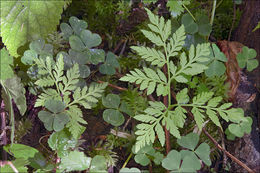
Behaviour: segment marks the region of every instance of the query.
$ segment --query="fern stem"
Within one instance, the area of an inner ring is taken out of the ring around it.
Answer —
[[[133,154],[132,151],[123,165],[121,169],[125,168],[125,167],[129,161]]]
[[[210,23],[212,27],[213,24],[215,13],[217,0],[214,0],[213,2],[213,6],[212,10]]]
[[[183,4],[183,6],[187,11],[193,19],[196,23],[196,19],[195,18],[188,8]]]

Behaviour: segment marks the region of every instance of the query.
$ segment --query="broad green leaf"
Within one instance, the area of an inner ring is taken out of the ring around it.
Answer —
[[[229,131],[236,136],[241,138],[242,136],[243,138],[244,133],[239,124],[230,124],[228,127]]]
[[[164,160],[163,158],[162,165],[163,167],[168,170],[178,170],[181,162],[181,155],[178,151],[174,150],[171,150],[168,154],[166,158]]]
[[[15,168],[16,168],[18,172],[28,172],[28,169],[26,165],[29,165],[30,164],[28,160],[21,158],[17,159],[11,161],[13,162],[11,162]],[[7,165],[1,166],[1,172],[6,173],[10,173],[14,172],[13,168],[8,164],[5,164]]]
[[[186,156],[186,157],[183,158],[182,164],[180,170],[180,172],[194,172],[194,173],[201,168],[201,165],[199,159],[194,155],[196,154],[192,153],[191,154]]]
[[[33,50],[26,50],[24,53],[23,57],[21,59],[22,63],[26,64],[27,65],[31,65],[35,62],[34,61],[38,56],[38,54]]]
[[[114,94],[108,94],[107,96],[102,98],[102,104],[107,108],[113,108],[117,109],[119,107],[120,101],[120,97],[118,95]]]
[[[25,90],[20,78],[16,76],[15,76],[12,78],[6,79],[5,81],[1,82],[1,83],[9,93],[11,97],[10,99],[13,99],[17,106],[22,116],[25,113],[27,108],[25,94]],[[5,103],[6,105],[9,103]]]
[[[199,141],[199,136],[197,134],[193,133],[189,133],[188,135],[184,136],[181,137],[181,139],[177,139],[177,143],[181,146],[185,148],[187,148],[191,150],[194,150],[197,145]]]
[[[134,159],[135,161],[143,166],[147,166],[150,162],[149,158],[144,154],[139,154],[135,156]]]
[[[67,114],[63,113],[58,113],[60,114],[56,114],[53,121],[53,129],[56,131],[61,131],[64,127],[70,120],[69,116]]]
[[[35,154],[39,152],[38,150],[32,147],[26,145],[20,144],[11,144],[13,145],[8,145],[4,146],[4,150],[12,155],[16,158],[22,158],[24,159],[33,158]]]
[[[89,51],[84,51],[82,52],[76,51],[72,49],[70,49],[69,52],[69,57],[72,64],[71,66],[70,64],[69,68],[70,66],[71,68],[73,64],[78,63],[79,65],[83,65],[89,63],[90,61],[90,59],[91,55]],[[64,63],[65,61],[65,56],[64,58]]]
[[[14,74],[13,70],[11,66],[13,66],[13,57],[9,55],[8,51],[4,48],[2,48],[0,54],[1,52],[0,61],[1,61],[0,68],[0,80],[5,80],[9,78],[11,78],[15,75]]]
[[[88,169],[90,167],[91,159],[90,157],[86,157],[83,152],[81,152],[74,150],[76,151],[72,151],[66,156],[61,158],[61,162],[59,166],[59,167],[61,170],[65,170],[69,172],[70,171],[82,171]]]
[[[60,29],[62,33],[64,38],[67,39],[73,34],[73,30],[69,24],[65,23],[61,23],[60,25]]]
[[[82,78],[86,78],[90,75],[91,71],[90,73],[90,68],[86,65],[79,65],[79,69],[80,77]]]
[[[241,52],[237,54],[237,58],[238,64],[240,68],[244,68],[246,67],[248,71],[252,71],[253,70],[258,66],[259,62],[254,58],[257,56],[257,52],[253,49],[247,48],[249,47],[244,46],[242,49],[242,52]]]
[[[90,61],[91,63],[95,65],[96,65],[101,62],[104,62],[105,60],[105,54],[104,50],[100,49],[92,49],[88,50],[90,51],[90,56],[91,54]]]
[[[86,50],[86,47],[82,41],[79,36],[73,35],[69,37],[69,41],[71,48],[77,51],[82,51]]]
[[[39,119],[43,122],[44,122],[44,125],[45,127],[48,131],[52,131],[53,129],[53,122],[54,118],[53,114],[49,113],[51,112],[44,111],[40,111],[38,114]]]
[[[143,166],[147,166],[150,162],[149,156],[150,158],[150,156],[154,156],[155,152],[154,147],[153,149],[152,145],[147,145],[143,147],[137,152],[136,151],[136,144],[132,149],[134,154],[136,154],[134,158],[135,162],[141,164]]]
[[[74,149],[77,145],[78,143],[77,139],[73,138],[67,130],[63,130],[61,131],[52,133],[48,140],[48,144],[50,148],[54,151],[57,151],[58,157],[63,157],[68,155],[70,151]]]
[[[98,46],[100,43],[101,45],[102,40],[100,36],[98,34],[94,34],[90,31],[88,30],[84,30],[80,33],[80,37],[83,42],[84,43],[86,47],[90,49],[90,48]]]
[[[125,119],[124,118],[123,114],[117,110],[111,109],[106,109],[103,113],[103,119],[108,123],[112,124],[114,126],[119,126],[123,124]]]
[[[105,157],[100,155],[96,155],[92,160],[91,163],[90,172],[101,172],[105,170],[107,170],[107,166],[106,159]]]
[[[21,1],[15,0],[13,1],[0,1],[1,9],[0,7],[1,15],[1,35],[3,42],[7,47],[11,55],[17,57],[17,49],[22,46],[29,41],[36,40],[34,39],[45,38],[49,34],[54,31],[56,31],[56,27],[59,23],[60,18],[63,11],[64,5],[68,3],[68,2],[62,0],[58,1]]]
[[[185,31],[190,34],[194,34],[194,33],[198,32],[198,26],[194,21],[192,17],[191,18],[190,14],[184,14],[181,19],[181,23],[185,26]]]
[[[199,146],[195,151],[195,152],[202,161],[208,166],[212,165],[211,164],[210,155],[210,148],[208,144],[204,143],[200,144]]]
[[[137,168],[128,168],[124,167],[126,168],[122,168],[119,173],[141,173],[141,171]]]
[[[87,22],[86,22],[83,20],[79,20],[77,17],[73,16],[71,18],[70,16],[69,22],[74,32],[77,36],[80,36],[80,34],[82,31],[83,30],[87,28],[88,26]]]

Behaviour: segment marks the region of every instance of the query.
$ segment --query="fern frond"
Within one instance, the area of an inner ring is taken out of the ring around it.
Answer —
[[[67,111],[70,116],[70,121],[67,123],[66,128],[67,126],[72,135],[75,139],[78,139],[79,135],[82,134],[82,133],[85,129],[85,127],[80,124],[87,124],[87,123],[82,117],[82,112],[76,105],[72,105],[72,107],[71,105]]]
[[[79,81],[80,74],[79,73],[79,66],[80,65],[76,64],[66,72],[66,76],[64,76],[61,78],[63,82],[63,85],[60,84],[59,87],[60,90],[63,95],[67,95],[71,94],[71,91],[73,91],[77,88],[77,84]]]
[[[160,36],[152,32],[145,30],[141,30],[141,31],[144,35],[144,36],[150,40],[150,41],[158,46],[163,46],[164,44],[164,43]]]
[[[62,100],[58,92],[54,89],[45,89],[43,93],[41,93],[41,94],[36,101],[35,106],[36,107],[44,106],[45,105],[45,101],[48,100],[58,100],[62,101]]]
[[[83,106],[87,109],[91,109],[92,105],[98,102],[98,98],[100,98],[105,89],[107,85],[107,83],[98,84],[94,83],[90,83],[92,84],[89,87],[89,89],[86,85],[83,89],[77,88],[73,95],[73,99],[75,99],[68,105],[79,104]]]
[[[35,82],[35,84],[41,87],[49,87],[54,85],[55,83],[53,79],[49,76],[45,77],[43,77],[39,79]]]
[[[64,67],[64,63],[62,54],[60,54],[60,56],[57,61],[56,65],[54,67],[53,75],[56,81],[57,84],[59,82],[62,81],[62,77],[64,72],[63,73]]]
[[[145,47],[132,46],[131,49],[132,49],[137,52],[137,54],[141,56],[141,58],[147,61],[147,62],[151,62],[152,65],[157,65],[158,67],[162,67],[166,62],[166,61],[165,57],[161,51],[158,51],[153,48]]]
[[[181,25],[181,27],[179,27],[173,35],[171,39],[170,37],[170,41],[171,42],[167,43],[167,49],[168,55],[169,57],[173,57],[179,54],[177,52],[181,50],[185,42],[185,40],[186,38],[184,25]]]
[[[133,70],[135,71],[130,71],[131,74],[129,74],[119,79],[122,81],[127,81],[131,83],[141,84],[140,85],[140,90],[148,89],[147,90],[147,95],[148,95],[152,94],[155,90],[157,84],[157,95],[164,95],[165,88],[167,83],[165,81],[166,77],[163,77],[162,73],[158,72],[158,70],[157,73],[153,70],[149,68],[143,67],[144,72],[138,69]],[[159,75],[158,73],[159,73],[161,74]],[[161,92],[162,91],[164,92]]]

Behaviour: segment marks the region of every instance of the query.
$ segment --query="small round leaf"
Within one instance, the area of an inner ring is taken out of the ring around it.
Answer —
[[[110,109],[106,109],[103,113],[103,119],[108,123],[112,124],[114,126],[119,126],[123,124],[124,122],[124,118],[123,114],[118,111],[119,110]]]

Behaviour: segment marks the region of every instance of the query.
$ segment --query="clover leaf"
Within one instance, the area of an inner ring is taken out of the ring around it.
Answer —
[[[38,115],[39,119],[43,122],[46,129],[50,131],[54,130],[57,131],[61,131],[64,127],[69,121],[69,115],[64,112],[65,106],[61,101],[55,100],[47,100],[45,103],[45,107],[50,111],[40,111]]]
[[[105,60],[105,54],[104,50],[100,49],[90,49],[89,52],[91,56],[90,57],[90,62],[95,65],[96,65],[101,62],[104,62]]]
[[[242,52],[241,52],[237,54],[237,58],[238,64],[240,68],[244,68],[246,67],[248,71],[251,71],[255,69],[258,65],[259,64],[257,59],[254,58],[257,56],[257,52],[253,49],[247,48],[249,47],[244,46],[242,49]]]
[[[91,163],[90,172],[106,172],[107,166],[106,159],[105,157],[100,155],[96,155],[92,160]]]
[[[197,18],[198,29],[198,33],[203,36],[207,36],[210,35],[210,34],[212,30],[212,26],[210,25],[208,16],[200,14],[201,15],[199,15],[195,18]]]
[[[231,140],[235,138],[232,135],[239,137],[243,137],[243,136],[246,132],[248,135],[251,131],[252,119],[251,117],[246,117],[246,120],[243,120],[237,123],[233,123],[228,126],[228,131],[224,132],[228,134],[230,133],[233,134],[229,137]]]
[[[122,113],[119,110],[120,101],[120,97],[118,95],[112,94],[108,94],[106,97],[102,98],[102,103],[106,108],[110,108],[111,109],[106,109],[103,113],[103,119],[107,122],[113,125],[114,126],[118,126],[122,125],[124,121],[124,117]]]
[[[99,69],[100,73],[104,74],[111,75],[115,74],[116,70],[114,69],[119,67],[119,64],[116,58],[115,54],[111,53],[113,52],[108,52],[106,58],[105,63],[100,66]]]
[[[206,62],[208,65],[208,69],[205,70],[205,72],[206,76],[211,77],[216,76],[220,76],[224,74],[226,70],[226,68],[224,64],[224,62],[227,62],[227,59],[224,53],[220,51],[216,44],[212,44],[211,51],[208,62]]]
[[[162,166],[168,170],[173,170],[173,172],[195,172],[201,168],[201,165],[199,159],[201,159],[205,164],[209,166],[211,165],[211,161],[209,156],[210,152],[210,147],[205,143],[200,144],[197,148],[195,151],[195,149],[199,141],[199,137],[196,133],[191,133],[185,136],[182,136],[182,138],[177,140],[178,144],[185,148],[189,149],[191,150],[182,150],[179,152],[175,150],[173,150],[169,152],[166,158],[162,160]]]
[[[198,26],[194,21],[192,17],[188,14],[184,14],[181,19],[181,23],[184,25],[185,29],[186,32],[190,34],[196,34],[194,33],[198,32]]]

